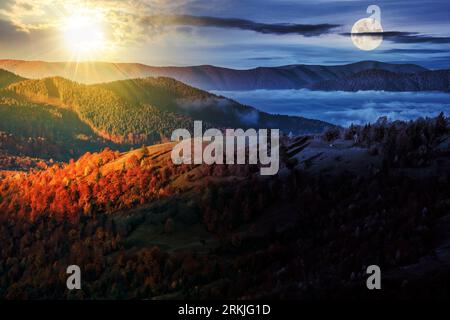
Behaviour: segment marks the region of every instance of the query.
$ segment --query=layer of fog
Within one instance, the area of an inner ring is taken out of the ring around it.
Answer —
[[[212,111],[224,113],[224,116],[232,117],[233,116],[240,119],[244,124],[249,125],[256,125],[259,120],[259,114],[258,110],[252,108],[248,108],[244,110],[237,108],[236,103],[227,99],[222,98],[218,97],[209,98],[197,99],[194,100],[190,99],[177,99],[176,102],[178,106],[188,112],[212,112]]]
[[[385,92],[381,91],[339,92],[328,92],[304,90],[257,90],[253,91],[213,91],[216,94],[231,98],[241,103],[253,106],[260,110],[275,114],[297,115],[309,118],[322,120],[344,126],[352,124],[363,124],[376,121],[381,116],[386,116],[391,120],[411,120],[421,117],[433,117],[443,111],[446,115],[450,115],[450,94],[442,93]]]

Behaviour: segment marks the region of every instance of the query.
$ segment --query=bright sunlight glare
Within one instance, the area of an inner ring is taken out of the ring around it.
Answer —
[[[62,29],[64,38],[70,51],[78,57],[91,57],[96,54],[97,54],[106,47],[106,43],[104,33],[102,29],[100,18],[94,15],[90,16],[85,14],[76,14],[69,17],[63,22]]]

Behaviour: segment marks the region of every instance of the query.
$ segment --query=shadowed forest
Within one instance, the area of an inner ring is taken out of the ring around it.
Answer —
[[[449,121],[442,114],[433,119],[422,119],[412,122],[389,122],[385,118],[372,125],[328,129],[320,136],[283,137],[281,173],[272,177],[260,177],[257,166],[191,165],[174,166],[170,159],[171,142],[122,153],[109,149],[96,153],[88,153],[69,163],[41,163],[28,172],[4,171],[0,183],[1,238],[0,261],[0,295],[8,299],[96,299],[253,298],[350,299],[367,297],[365,267],[377,263],[385,273],[384,289],[379,299],[395,298],[448,297],[449,278],[446,242],[449,238],[450,178]],[[84,290],[72,292],[65,288],[65,269],[68,264],[78,264],[84,271]],[[364,171],[345,162],[345,156],[335,156],[336,150],[348,155],[353,150],[361,150]],[[308,152],[332,153],[332,158],[312,156],[305,160],[298,156]],[[332,170],[338,164],[342,170]]]

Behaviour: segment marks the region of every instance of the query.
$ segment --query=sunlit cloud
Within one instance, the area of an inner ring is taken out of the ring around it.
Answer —
[[[170,1],[162,0],[125,1],[117,0],[9,0],[0,11],[0,17],[11,22],[15,26],[18,31],[29,33],[34,30],[57,29],[65,24],[65,20],[71,17],[75,14],[84,15],[92,15],[93,11],[106,24],[105,29],[109,30],[109,40],[114,43],[121,44],[131,41],[141,40],[144,38],[151,38],[145,34],[149,29],[142,26],[142,20],[150,14],[163,14],[172,13],[180,10],[187,0]],[[162,32],[162,29],[157,30],[156,26],[152,31],[158,34]]]

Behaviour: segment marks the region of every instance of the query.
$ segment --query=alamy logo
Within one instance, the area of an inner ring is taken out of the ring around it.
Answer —
[[[366,281],[366,285],[369,290],[373,290],[375,289],[380,290],[381,288],[381,270],[379,266],[377,265],[371,265],[367,268],[366,273],[370,275]]]
[[[261,175],[275,175],[279,169],[279,129],[270,129],[270,140],[269,138],[269,129],[248,129],[245,131],[242,129],[225,129],[225,136],[219,129],[207,129],[203,135],[202,121],[194,121],[194,137],[192,138],[190,132],[186,129],[178,129],[173,132],[171,138],[172,141],[181,141],[173,148],[171,156],[174,164],[259,164],[261,165],[260,171]],[[203,143],[207,143],[206,147]]]
[[[71,265],[67,267],[66,273],[71,275],[67,278],[66,285],[69,290],[71,290],[77,289],[77,290],[81,289],[81,270],[79,266],[77,265]]]

